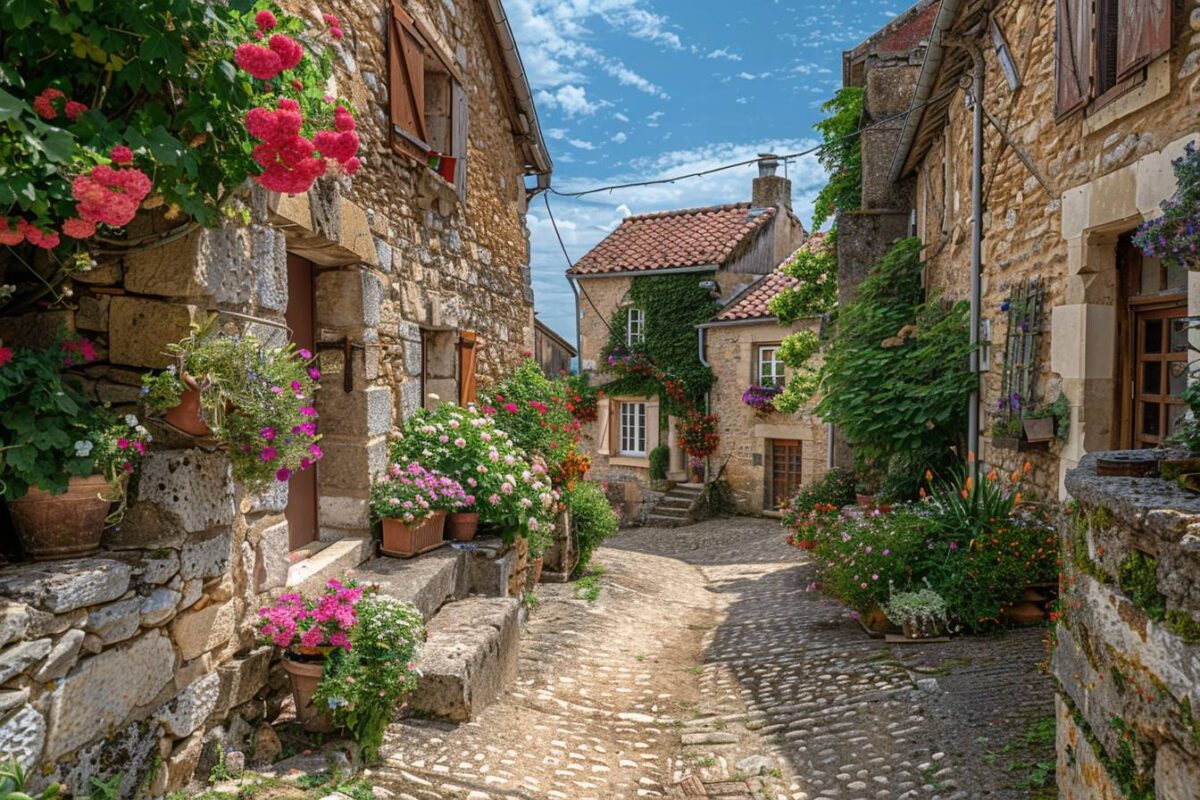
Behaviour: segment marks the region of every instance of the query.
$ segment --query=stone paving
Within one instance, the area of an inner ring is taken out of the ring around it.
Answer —
[[[521,673],[515,686],[472,723],[456,726],[418,720],[401,721],[390,728],[382,764],[368,777],[399,799],[615,800],[619,798],[700,796],[781,800],[857,800],[861,798],[1027,798],[1020,741],[1032,724],[1054,714],[1050,680],[1034,667],[1044,656],[1040,628],[932,645],[889,645],[867,637],[846,608],[808,589],[813,576],[804,553],[786,545],[777,522],[735,518],[676,529],[643,528],[624,532],[598,553],[597,560],[605,569],[598,598],[589,603],[574,585],[541,586],[521,644]]]

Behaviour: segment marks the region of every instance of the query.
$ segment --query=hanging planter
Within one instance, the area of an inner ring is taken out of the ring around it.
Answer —
[[[163,413],[162,421],[174,430],[195,438],[209,437],[212,431],[203,418],[201,402],[201,387],[190,374],[183,372],[180,379],[184,387],[177,405]]]
[[[1027,418],[1023,420],[1023,429],[1025,440],[1030,443],[1047,443],[1053,440],[1056,434],[1055,427],[1055,421],[1053,417],[1041,417],[1037,418]]]

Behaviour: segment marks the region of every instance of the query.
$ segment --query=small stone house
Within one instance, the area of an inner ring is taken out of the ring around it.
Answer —
[[[759,176],[753,180],[752,202],[661,212],[629,217],[568,271],[567,276],[578,288],[577,314],[582,369],[594,371],[596,383],[606,380],[601,355],[613,334],[609,325],[618,324],[616,335],[628,346],[635,347],[645,338],[646,313],[633,305],[630,292],[634,281],[643,276],[689,274],[709,288],[713,297],[727,303],[751,284],[770,273],[807,238],[804,228],[791,209],[791,181],[777,174],[778,160],[766,155],[759,163]],[[661,415],[658,397],[605,396],[599,406],[597,420],[584,435],[593,457],[593,476],[624,487],[630,509],[642,503],[642,490],[649,480],[649,454],[660,444],[670,448],[668,476],[681,481],[687,477],[686,457],[676,442],[674,417]]]
[[[577,348],[539,319],[535,319],[533,357],[541,367],[544,374],[549,378],[554,379],[571,372],[573,361],[577,355]]]
[[[751,386],[781,388],[790,376],[778,353],[783,338],[799,330],[819,331],[820,320],[803,320],[785,328],[771,312],[767,305],[778,292],[796,285],[797,280],[778,269],[752,283],[734,298],[710,321],[699,326],[700,348],[717,379],[711,393],[710,408],[719,416],[720,447],[712,458],[713,468],[722,471],[734,493],[739,508],[746,513],[774,513],[799,487],[824,474],[829,465],[828,426],[809,413],[784,414],[770,410],[761,411],[743,401],[744,392]],[[819,246],[821,234],[814,234],[804,247]]]
[[[75,797],[92,792],[91,778],[118,778],[117,797],[159,796],[184,786],[195,770],[211,768],[216,753],[244,750],[254,728],[279,707],[272,649],[255,640],[256,611],[273,593],[313,590],[372,556],[368,499],[372,479],[386,466],[388,434],[433,395],[459,401],[518,362],[534,341],[526,207],[529,195],[548,185],[551,165],[524,72],[500,0],[328,0],[320,10],[340,15],[346,39],[337,44],[333,93],[349,97],[358,122],[363,166],[354,179],[322,178],[306,195],[280,196],[256,188],[243,196],[249,220],[204,230],[145,211],[129,228],[129,236],[149,245],[98,255],[96,267],[73,278],[70,303],[60,310],[0,318],[3,343],[43,345],[61,324],[94,340],[100,358],[83,371],[91,392],[123,413],[137,413],[141,375],[170,364],[163,347],[188,335],[189,325],[214,312],[226,330],[251,333],[272,344],[290,339],[317,354],[323,379],[317,402],[325,459],[316,467],[262,494],[250,494],[232,479],[227,455],[157,430],[121,524],[105,532],[102,552],[92,558],[7,566],[0,574],[0,751],[16,758],[40,780],[60,779]],[[452,181],[429,169],[424,154],[433,149],[459,159]],[[284,1],[284,7],[320,23],[313,4]]]

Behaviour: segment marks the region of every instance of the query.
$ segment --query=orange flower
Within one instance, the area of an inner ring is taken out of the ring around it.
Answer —
[[[1014,496],[1014,505],[1020,505],[1022,501],[1022,497],[1020,492],[1017,492]]]
[[[960,494],[963,499],[968,499],[969,497],[969,493],[966,489],[962,489],[964,490],[961,490]]]
[[[967,476],[964,486],[964,491],[970,491],[974,488],[974,484],[973,477]]]
[[[1014,470],[1010,476],[1010,480],[1014,483],[1018,481],[1020,477],[1020,473],[1019,470]]]
[[[933,477],[933,474],[931,470],[927,469],[925,472],[925,477],[926,481],[932,481]]]
[[[994,481],[997,479],[998,475],[997,471],[993,468],[986,476],[989,481]]]
[[[923,486],[920,488],[919,489],[919,497],[923,500],[926,496],[926,491]]]
[[[1031,462],[1027,461],[1024,463],[1023,470],[1026,475],[1032,471],[1032,466]]]
[[[968,454],[967,459],[968,463],[973,463],[975,460],[975,454],[973,451],[969,451]]]

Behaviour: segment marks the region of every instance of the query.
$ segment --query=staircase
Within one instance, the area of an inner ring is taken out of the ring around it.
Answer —
[[[677,485],[663,497],[647,517],[645,522],[646,526],[674,528],[694,523],[693,511],[704,489],[704,484],[682,483]]]

